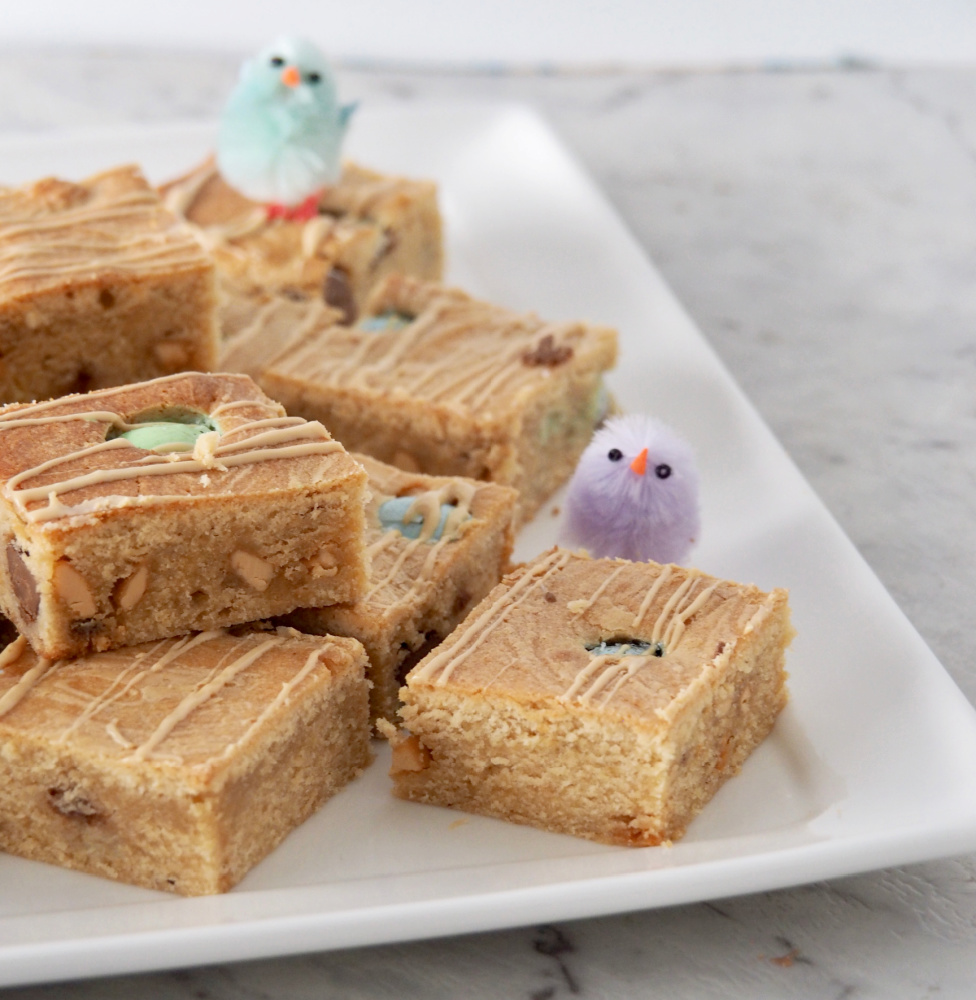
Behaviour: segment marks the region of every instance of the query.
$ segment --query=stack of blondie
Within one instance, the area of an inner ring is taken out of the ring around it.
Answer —
[[[0,194],[0,403],[0,606],[18,633],[0,654],[0,845],[15,854],[189,895],[227,890],[302,820],[368,765],[374,724],[394,743],[395,794],[615,843],[655,844],[675,837],[768,731],[784,699],[782,656],[790,634],[785,598],[671,567],[590,559],[556,549],[507,577],[514,532],[568,476],[610,404],[601,377],[616,359],[616,334],[607,328],[520,315],[439,284],[443,253],[434,187],[349,166],[308,223],[274,219],[230,190],[209,162],[156,193],[131,166],[76,184],[51,179]]]

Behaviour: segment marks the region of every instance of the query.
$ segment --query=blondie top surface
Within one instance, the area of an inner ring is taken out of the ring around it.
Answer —
[[[651,728],[666,726],[710,666],[719,669],[730,659],[740,638],[757,628],[788,599],[783,589],[765,593],[753,586],[719,580],[691,568],[603,559],[555,548],[506,577],[440,647],[418,664],[407,678],[408,687],[443,687],[481,695],[496,693],[530,704],[555,700],[568,706],[614,714]]]
[[[369,396],[419,399],[480,420],[509,419],[561,369],[581,363],[587,368],[607,369],[616,359],[616,333],[611,329],[578,322],[547,322],[532,314],[521,314],[471,298],[464,291],[400,275],[391,275],[374,290],[362,318],[353,326],[317,326],[307,330],[268,364],[268,374]],[[253,322],[262,322],[258,311]]]
[[[0,302],[83,283],[179,272],[189,269],[212,269],[212,264],[190,230],[163,207],[160,197],[135,166],[125,166],[101,173],[78,184],[50,177],[17,188],[0,188]]]
[[[270,494],[320,487],[324,483],[366,479],[362,470],[320,423],[286,415],[283,408],[266,397],[246,375],[182,373],[146,382],[31,404],[13,404],[0,408],[0,495],[20,520],[44,527],[131,508],[242,495]],[[147,425],[160,421],[173,431],[162,434],[162,443],[145,433]]]
[[[262,242],[271,263],[277,255],[283,260],[293,255],[297,249],[307,258],[316,257],[333,238],[341,241],[344,232],[363,226],[383,226],[394,222],[403,213],[404,199],[429,198],[435,189],[433,183],[380,174],[347,162],[338,183],[325,188],[319,201],[319,214],[304,222],[268,218],[267,207],[240,195],[223,180],[212,157],[191,172],[160,187],[166,207],[178,217],[184,219],[198,229],[201,242],[211,250],[233,244]]]
[[[125,768],[143,766],[195,776],[202,787],[249,749],[252,739],[329,678],[351,669],[362,670],[363,649],[356,640],[334,637],[308,637],[286,628],[265,632],[255,631],[237,636],[221,629],[94,654],[81,659],[52,661],[38,657],[20,637],[0,653],[0,738],[16,740],[17,736],[64,746],[77,757]]]
[[[357,453],[354,457],[367,470],[372,497],[367,507],[366,551],[371,559],[370,589],[361,600],[345,607],[365,615],[385,616],[426,599],[440,578],[442,564],[450,558],[451,546],[471,531],[493,520],[504,530],[506,510],[510,518],[515,499],[515,492],[505,487],[456,477],[433,477],[406,472]]]

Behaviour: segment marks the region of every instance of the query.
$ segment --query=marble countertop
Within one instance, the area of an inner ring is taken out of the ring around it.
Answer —
[[[976,702],[976,640],[970,618],[976,599],[976,310],[976,69],[839,67],[718,72],[468,73],[345,67],[340,74],[342,95],[378,103],[451,96],[525,101],[542,111],[595,178],[810,482],[971,702]],[[680,998],[970,997],[976,989],[976,854],[712,903],[432,941],[5,991],[4,998],[141,996],[149,998],[426,998]],[[224,54],[81,50],[7,50],[0,61],[0,135],[81,126],[214,118],[235,78],[238,60]]]

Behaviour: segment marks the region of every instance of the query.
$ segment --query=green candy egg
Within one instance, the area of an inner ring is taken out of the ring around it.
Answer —
[[[173,419],[149,419],[137,422],[124,431],[118,430],[110,434],[109,439],[119,437],[129,441],[134,446],[145,450],[156,451],[166,450],[183,451],[191,450],[200,436],[217,429],[212,420],[204,414],[188,413],[178,409],[169,413],[147,414],[147,417],[163,417],[172,415]]]

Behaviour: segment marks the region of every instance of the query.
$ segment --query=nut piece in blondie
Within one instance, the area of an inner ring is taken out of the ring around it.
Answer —
[[[526,521],[569,476],[610,404],[603,383],[603,373],[615,363],[618,342],[613,329],[576,322],[550,322],[473,299],[462,291],[394,274],[375,289],[365,315],[353,326],[334,325],[322,312],[302,314],[302,304],[274,305],[253,312],[249,322],[239,322],[225,345],[267,391],[291,412],[322,421],[345,446],[413,472],[487,480],[519,490],[518,521]],[[272,330],[291,330],[274,338]]]
[[[507,577],[439,647],[413,668],[403,689],[401,717],[409,735],[394,740],[393,774],[398,797],[456,808],[612,844],[643,846],[673,841],[768,733],[785,701],[784,651],[792,636],[785,591],[766,592],[672,565],[593,559],[555,548]]]
[[[318,423],[287,415],[246,376],[188,373],[36,404],[10,404],[0,411],[0,607],[41,656],[59,658],[269,617],[305,605],[319,606],[356,599],[366,590],[367,574],[363,549],[366,473]]]
[[[318,214],[306,222],[270,217],[266,207],[248,200],[227,185],[211,159],[185,176],[160,188],[167,207],[192,225],[201,241],[212,253],[224,290],[230,295],[262,300],[269,294],[284,293],[327,302],[337,310],[343,322],[354,322],[372,286],[387,274],[399,272],[434,279],[441,277],[443,258],[441,223],[434,183],[382,175],[347,162],[339,181],[322,192]]]
[[[510,488],[458,478],[430,477],[405,472],[365,456],[355,455],[368,473],[372,498],[367,508],[366,547],[372,563],[368,593],[359,601],[322,608],[296,610],[282,620],[304,632],[352,636],[362,642],[369,656],[371,717],[395,723],[399,689],[409,668],[442,640],[500,580],[508,565],[513,540],[512,519],[517,495]]]
[[[232,635],[220,630],[96,654],[79,660],[51,662],[34,655],[21,637],[0,654],[0,850],[150,888],[190,895],[226,892],[291,831],[370,763],[367,685],[362,647],[351,639],[300,636],[290,629]]]
[[[0,188],[0,402],[27,401],[145,380],[183,370],[209,370],[216,366],[218,345],[214,265],[187,228],[164,209],[158,195],[135,167],[120,167],[76,184],[50,177],[19,188]]]

